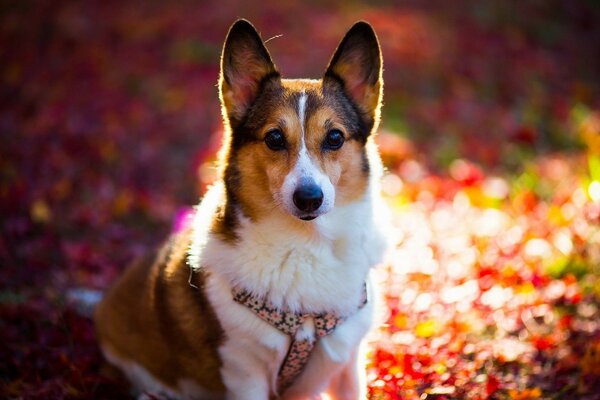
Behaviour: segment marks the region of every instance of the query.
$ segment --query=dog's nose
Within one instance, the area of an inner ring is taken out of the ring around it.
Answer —
[[[303,185],[296,189],[293,195],[293,199],[294,203],[300,211],[307,212],[312,212],[318,209],[321,205],[323,201],[323,193],[320,187],[312,183],[310,184]]]

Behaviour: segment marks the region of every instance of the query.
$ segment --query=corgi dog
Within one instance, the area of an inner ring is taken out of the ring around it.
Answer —
[[[382,164],[373,138],[379,122],[383,88],[381,51],[375,32],[367,22],[357,22],[342,39],[321,79],[283,79],[256,29],[247,20],[239,20],[230,27],[222,52],[219,91],[226,134],[219,157],[219,179],[206,193],[187,227],[174,234],[161,249],[130,266],[98,306],[94,317],[99,342],[106,359],[120,369],[143,396],[183,399],[314,399],[325,393],[335,399],[366,399],[366,383],[361,342],[372,324],[375,307],[370,269],[381,261],[387,245],[385,205],[379,195]]]

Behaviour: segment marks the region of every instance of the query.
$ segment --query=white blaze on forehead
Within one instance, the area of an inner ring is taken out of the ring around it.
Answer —
[[[316,169],[311,160],[307,149],[305,140],[306,132],[305,126],[306,122],[306,107],[307,95],[303,89],[300,95],[298,102],[298,116],[301,128],[300,145],[297,163],[292,173],[296,170],[301,174],[300,178],[309,178],[317,172],[310,170]]]
[[[291,213],[296,214],[297,210],[293,202],[293,194],[300,185],[302,181],[311,181],[320,187],[323,192],[323,202],[320,208],[316,212],[318,215],[326,213],[333,207],[335,196],[335,191],[328,176],[322,172],[313,160],[307,148],[305,139],[306,133],[306,109],[307,95],[305,91],[302,91],[298,99],[297,113],[301,129],[300,142],[300,147],[298,153],[298,157],[295,165],[285,178],[281,193],[282,201],[285,206]]]
[[[304,90],[303,90],[300,95],[298,102],[298,117],[300,124],[301,129],[300,144],[300,148],[298,158],[296,165],[294,169],[298,169],[303,170],[300,172],[306,172],[306,175],[310,175],[309,171],[312,164],[306,145],[305,138],[306,132],[305,128],[306,120],[306,106],[307,96]]]
[[[307,96],[304,90],[303,90],[300,95],[298,103],[298,115],[300,123],[302,136],[301,137],[302,144],[304,145],[305,128],[306,118],[305,111],[306,113],[306,106]]]

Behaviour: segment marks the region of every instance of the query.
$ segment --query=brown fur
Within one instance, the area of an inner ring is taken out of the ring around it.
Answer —
[[[179,380],[183,378],[192,379],[210,391],[224,392],[219,370],[220,366],[217,350],[223,333],[210,305],[202,290],[205,277],[200,272],[193,275],[191,281],[198,289],[189,284],[190,270],[186,264],[186,252],[189,245],[191,230],[172,237],[169,243],[156,255],[152,254],[133,264],[116,283],[96,310],[95,321],[100,344],[121,359],[130,360],[140,364],[167,386],[175,389]]]
[[[303,90],[308,97],[306,113],[305,140],[308,150],[318,161],[318,165],[330,178],[336,189],[336,204],[344,205],[357,199],[363,194],[368,182],[368,170],[364,170],[364,141],[359,137],[352,134],[360,124],[359,116],[340,112],[346,105],[324,88],[322,81],[302,80],[281,80],[271,85],[277,85],[270,96],[263,99],[259,96],[253,109],[257,110],[248,119],[246,124],[252,125],[255,136],[237,149],[233,149],[225,156],[230,175],[232,170],[243,171],[229,187],[235,187],[235,197],[244,215],[257,222],[262,216],[280,212],[283,218],[290,218],[290,225],[303,223],[285,212],[275,203],[274,194],[281,186],[285,178],[295,165],[298,158],[302,130],[298,118],[298,99]],[[266,134],[271,128],[278,128],[284,131],[289,146],[287,151],[275,152],[266,147],[263,141]],[[328,130],[333,128],[341,130],[347,140],[339,151],[323,151],[321,147]]]
[[[310,226],[283,211],[273,196],[297,161],[302,128],[298,120],[298,100],[302,91],[307,94],[306,123],[306,142],[309,152],[318,159],[320,168],[328,175],[336,190],[336,205],[344,205],[359,198],[367,187],[369,168],[365,145],[372,132],[377,128],[382,95],[381,58],[379,46],[370,26],[363,22],[355,24],[340,43],[327,67],[323,80],[292,80],[282,79],[260,37],[249,23],[242,21],[235,24],[230,31],[223,50],[219,86],[226,132],[226,139],[220,155],[222,177],[226,184],[226,205],[215,227],[225,241],[236,240],[236,209],[252,221],[258,221],[265,215],[279,214],[289,220],[290,225],[301,230],[310,230]],[[283,130],[289,145],[288,151],[274,152],[264,145],[265,134],[274,127]],[[346,142],[339,151],[322,151],[321,145],[328,130],[334,128],[343,131]]]
[[[220,155],[220,178],[225,184],[225,194],[212,221],[211,232],[233,245],[238,238],[236,230],[240,213],[254,221],[259,221],[263,216],[276,214],[288,222],[290,231],[310,231],[314,226],[285,212],[274,196],[298,159],[303,128],[298,118],[298,103],[302,92],[307,95],[304,132],[307,149],[320,169],[328,176],[335,189],[337,207],[360,199],[368,186],[369,168],[366,145],[378,123],[382,88],[379,48],[372,29],[365,23],[356,24],[338,47],[322,80],[283,80],[258,34],[247,21],[238,21],[230,30],[223,50],[219,84],[226,135]],[[175,390],[180,379],[190,379],[210,392],[223,393],[224,389],[220,374],[221,363],[217,350],[224,334],[204,291],[207,271],[203,269],[192,275],[185,259],[191,238],[190,229],[172,237],[162,250],[132,265],[108,293],[96,311],[95,320],[100,343],[107,351],[124,360],[136,362],[167,386]],[[281,129],[289,145],[285,151],[274,151],[265,146],[264,137],[273,128]],[[338,129],[344,134],[345,142],[339,150],[327,150],[322,145],[330,129]]]

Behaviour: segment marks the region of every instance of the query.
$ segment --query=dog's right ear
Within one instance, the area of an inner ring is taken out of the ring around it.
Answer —
[[[262,85],[269,79],[280,79],[280,76],[264,44],[257,31],[249,21],[240,18],[232,25],[227,35],[223,49],[221,60],[221,67],[219,83],[220,97],[223,109],[224,117],[228,119],[230,125],[233,129],[239,124],[258,95]]]

